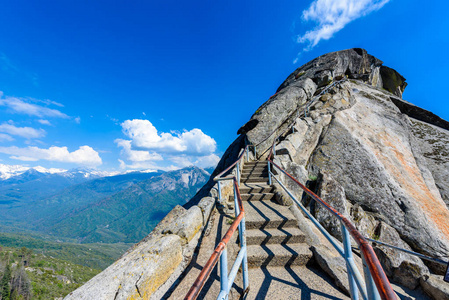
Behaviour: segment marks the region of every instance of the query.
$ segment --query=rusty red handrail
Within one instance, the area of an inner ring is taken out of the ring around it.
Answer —
[[[233,222],[220,242],[215,249],[213,253],[205,265],[190,289],[184,299],[187,300],[193,300],[197,298],[210,274],[217,263],[220,256],[244,217],[245,213],[236,177],[233,177],[233,182],[237,196],[240,213]],[[229,168],[218,175],[220,176],[225,173]],[[241,159],[241,155],[238,160],[231,167],[237,163]]]
[[[268,160],[271,163],[296,183],[313,199],[322,205],[342,222],[357,243],[366,261],[366,263],[375,283],[380,296],[384,300],[396,300],[397,298],[395,293],[374,251],[372,247],[364,237],[349,220],[336,210],[329,204],[323,200],[282,168],[272,161],[272,157],[276,139],[271,148]]]

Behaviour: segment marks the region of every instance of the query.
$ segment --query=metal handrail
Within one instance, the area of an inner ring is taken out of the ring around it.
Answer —
[[[227,299],[228,295],[241,264],[242,266],[244,293],[245,295],[249,290],[249,283],[247,257],[245,218],[245,213],[239,189],[240,174],[239,163],[246,151],[248,157],[248,144],[239,156],[237,160],[213,179],[218,183],[219,197],[221,202],[221,193],[220,182],[223,180],[233,180],[234,192],[235,219],[203,268],[184,299],[193,300],[197,298],[207,279],[220,258],[220,293],[216,299]],[[227,267],[227,251],[226,246],[237,229],[238,227],[241,248],[233,265],[228,275]],[[228,172],[233,166],[237,166],[237,176],[221,177]]]
[[[392,245],[373,239],[365,237],[365,239],[373,243],[378,244],[382,246],[388,247],[411,255],[416,256],[422,259],[430,261],[446,266],[449,264],[449,262],[439,259],[439,258],[427,256],[407,249],[405,249]]]
[[[270,163],[291,179],[314,200],[319,203],[340,220],[343,236],[343,244],[345,248],[343,254],[335,245],[335,243],[329,235],[325,235],[334,247],[336,247],[346,260],[348,269],[348,274],[352,299],[358,299],[358,293],[355,284],[357,284],[362,295],[366,298],[357,279],[358,276],[354,276],[353,264],[351,263],[352,257],[351,243],[349,238],[349,234],[354,238],[360,249],[364,263],[365,275],[365,280],[367,284],[368,299],[376,299],[380,296],[381,299],[388,300],[397,298],[383,269],[373,249],[369,243],[350,221],[326,202],[297,180],[282,168],[272,161],[276,138],[273,142],[268,158],[269,174],[269,180],[271,183],[271,175],[280,183],[279,181],[270,170]],[[375,291],[372,280],[377,288]],[[292,198],[294,197],[289,193]]]

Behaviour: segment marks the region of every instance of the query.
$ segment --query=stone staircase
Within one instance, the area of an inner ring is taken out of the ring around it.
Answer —
[[[312,258],[312,253],[305,242],[306,236],[298,227],[297,220],[288,208],[278,204],[275,200],[275,190],[268,183],[267,161],[257,161],[255,162],[246,162],[241,173],[241,178],[239,187],[245,211],[246,235],[249,275],[249,291],[244,299],[250,300],[257,299],[349,299],[332,285],[323,272],[308,263]],[[232,213],[223,214],[218,214],[211,230],[218,233],[219,239],[213,234],[205,236],[195,261],[190,264],[192,266],[180,283],[167,299],[183,299],[213,252],[217,244],[229,227],[222,224],[230,224],[227,220],[232,221]],[[217,265],[205,285],[201,293],[197,299],[215,299],[220,292],[219,264]],[[238,234],[234,234],[227,246],[228,258],[228,270],[230,270],[239,251]],[[233,284],[228,299],[242,299],[243,285],[240,270]],[[234,201],[233,194],[227,203],[229,208],[233,207]]]
[[[287,207],[277,204],[274,198],[274,188],[268,185],[268,178],[267,161],[246,162],[241,175],[240,190],[246,214],[246,227],[248,259],[249,268],[272,267],[279,267],[297,265],[304,265],[311,259],[312,255],[307,244],[304,243],[305,236],[298,227],[296,219]]]

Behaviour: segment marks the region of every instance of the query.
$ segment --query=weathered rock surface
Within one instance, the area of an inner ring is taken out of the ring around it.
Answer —
[[[410,289],[415,289],[419,284],[420,277],[429,275],[428,269],[419,258],[384,246],[379,246],[374,248],[377,255],[387,275],[394,281]],[[407,250],[411,250],[409,246],[404,242],[401,239],[396,230],[383,222],[381,222],[376,230],[376,236],[379,241]]]
[[[174,221],[171,226],[162,231],[162,234],[175,234],[181,237],[183,244],[188,243],[196,234],[201,228],[203,224],[203,217],[201,209],[197,206],[193,206],[181,216]]]
[[[148,243],[141,243],[130,253],[123,258],[117,261],[105,270],[86,283],[80,288],[69,294],[65,299],[133,299],[148,299],[161,284],[166,281],[182,260],[182,256],[181,237],[174,235],[166,235],[153,239]]]
[[[321,136],[321,142],[315,150],[310,160],[311,164],[330,173],[345,189],[346,198],[353,204],[358,203],[364,210],[378,214],[378,218],[395,228],[399,233],[414,249],[428,254],[441,256],[449,251],[449,228],[445,220],[449,220],[449,213],[434,182],[421,170],[426,167],[417,163],[410,138],[411,133],[407,117],[401,114],[385,93],[376,90],[362,84],[350,83],[350,90],[356,102],[352,107],[335,113],[325,135]]]
[[[277,135],[276,132],[278,132],[277,128],[296,114],[297,109],[304,105],[313,95],[316,89],[316,84],[309,78],[305,78],[280,91],[258,109],[249,122],[255,122],[252,120],[258,120],[257,125],[252,129],[246,133],[250,141],[257,146],[260,153],[265,152],[271,144],[273,140]]]
[[[168,213],[166,217],[159,223],[149,235],[140,242],[132,247],[120,258],[116,262],[82,286],[68,295],[65,299],[152,299],[165,292],[175,282],[192,258],[193,252],[198,242],[201,231],[207,222],[215,204],[215,198],[206,197],[201,199],[198,206],[191,206],[188,210],[178,205]],[[166,290],[161,290],[162,285]]]
[[[370,55],[364,49],[350,49],[321,56],[295,70],[278,89],[277,93],[261,106],[251,119],[252,129],[247,126],[246,136],[251,143],[258,145],[259,154],[265,155],[276,137],[284,133],[276,147],[275,161],[349,218],[364,235],[371,238],[381,238],[391,244],[432,256],[446,256],[449,250],[449,122],[402,99],[402,94],[407,84],[403,76],[393,69],[382,65],[382,61]],[[408,288],[416,288],[428,273],[427,264],[434,272],[441,273],[443,268],[426,262],[426,266],[419,258],[378,247],[376,251],[380,257],[389,276]],[[341,237],[340,224],[329,213],[308,202],[306,196],[303,201],[326,228],[336,237]],[[300,200],[301,192],[281,174],[279,176]],[[332,82],[345,76],[349,79],[327,88]],[[305,85],[314,93],[306,92]],[[287,131],[293,123],[294,130]]]
[[[449,298],[449,285],[448,283],[443,281],[441,277],[442,276],[438,276],[431,274],[428,276],[423,277],[425,278],[421,278],[421,285],[425,293],[432,297],[433,299],[444,300],[448,300]]]
[[[401,98],[406,85],[405,80],[397,71],[381,65],[383,62],[369,54],[363,49],[355,48],[326,54],[315,59],[297,69],[283,82],[274,95],[257,110],[248,123],[243,126],[238,132],[247,134],[249,140],[259,147],[260,153],[264,153],[272,143],[274,138],[292,123],[293,119],[306,108],[307,102],[311,100],[316,93],[335,79],[340,79],[346,76],[351,79],[356,79],[376,87],[383,88]],[[345,97],[338,97],[338,100],[323,105],[335,110],[348,105],[349,98]],[[314,108],[318,108],[323,104],[316,104]]]
[[[439,190],[442,197],[448,207],[449,207],[449,137],[449,131],[433,125],[420,121],[414,119],[410,119],[412,132],[416,139],[416,143],[422,154],[425,157],[427,165],[433,176],[436,185]]]

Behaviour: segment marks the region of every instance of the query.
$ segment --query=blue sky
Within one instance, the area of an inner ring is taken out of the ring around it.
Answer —
[[[402,74],[409,84],[403,98],[449,120],[445,77],[449,68],[447,31],[449,27],[448,4],[444,1],[432,1],[432,5],[418,1],[380,0],[254,1],[160,1],[24,1],[0,1],[0,164],[69,168],[85,166],[106,170],[141,169],[174,169],[193,164],[203,167],[213,165],[236,137],[237,129],[246,122],[257,108],[272,95],[285,78],[299,66],[324,53],[361,46]]]

